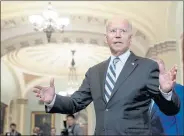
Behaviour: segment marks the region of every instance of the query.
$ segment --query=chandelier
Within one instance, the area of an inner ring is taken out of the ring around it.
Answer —
[[[69,68],[68,79],[68,86],[66,91],[63,91],[59,92],[59,94],[65,96],[69,96],[75,92],[78,86],[78,83],[77,72],[75,64],[76,64],[74,57],[76,50],[71,50],[72,56],[71,64]]]
[[[68,81],[68,87],[70,92],[76,91],[74,90],[78,87],[77,74],[75,64],[76,64],[75,61],[74,56],[76,51],[75,50],[71,50],[72,56],[71,64],[69,68]]]
[[[70,22],[68,18],[60,18],[58,17],[58,13],[54,10],[51,4],[51,2],[49,2],[48,5],[47,9],[43,11],[42,15],[33,15],[29,16],[29,20],[32,25],[34,26],[34,30],[37,31],[42,31],[46,33],[47,39],[50,44],[50,42],[52,33],[56,31],[62,32],[64,31],[64,27],[68,25]]]

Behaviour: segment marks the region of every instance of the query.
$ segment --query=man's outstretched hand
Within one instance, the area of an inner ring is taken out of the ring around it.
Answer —
[[[164,62],[160,59],[156,58],[152,59],[155,60],[158,64],[160,73],[159,74],[159,81],[161,90],[166,93],[170,92],[174,87],[175,82],[176,84],[177,67],[176,65],[174,66],[168,71],[165,70],[165,66]]]
[[[40,101],[47,103],[53,102],[51,101],[54,99],[55,93],[54,79],[52,78],[50,81],[50,86],[46,87],[38,86],[38,85],[33,88],[33,92],[35,93],[36,97],[39,97]]]

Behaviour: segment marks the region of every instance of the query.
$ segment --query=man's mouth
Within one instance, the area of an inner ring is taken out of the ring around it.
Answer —
[[[124,44],[121,42],[114,42],[114,44]]]

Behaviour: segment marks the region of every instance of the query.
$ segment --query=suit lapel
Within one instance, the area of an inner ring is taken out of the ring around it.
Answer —
[[[99,74],[101,89],[101,94],[104,102],[106,103],[104,92],[105,90],[105,82],[106,76],[108,65],[110,61],[110,57],[108,60],[104,61],[102,65],[100,67]]]
[[[109,100],[110,101],[121,85],[131,74],[137,66],[138,64],[137,65],[136,60],[139,58],[136,56],[131,52],[131,53],[124,66],[120,73],[120,74],[115,84],[113,91]]]

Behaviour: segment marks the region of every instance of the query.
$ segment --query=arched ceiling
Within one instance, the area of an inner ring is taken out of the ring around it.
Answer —
[[[138,55],[145,56],[147,52],[155,43],[159,43],[169,39],[172,37],[171,31],[168,32],[168,28],[175,22],[167,21],[172,19],[175,14],[176,1],[141,1],[137,2],[133,1],[69,1],[55,1],[51,2],[54,7],[61,17],[66,15],[71,21],[70,25],[66,27],[64,33],[53,33],[51,40],[51,44],[48,43],[44,32],[35,32],[28,20],[28,15],[41,14],[46,7],[47,7],[48,1],[22,1],[18,2],[10,1],[1,1],[1,55],[3,60],[15,67],[19,69],[19,72],[22,72],[22,79],[25,79],[21,83],[29,84],[34,80],[44,76],[60,76],[61,74],[62,81],[66,81],[70,63],[71,63],[71,49],[76,49],[76,62],[77,72],[82,77],[89,67],[94,65],[108,58],[110,54],[109,50],[104,41],[105,25],[107,19],[115,15],[121,15],[126,17],[132,22],[133,26],[134,39],[133,40],[131,49]],[[170,14],[172,10],[172,14]]]
[[[88,68],[95,65],[103,60],[105,60],[109,58],[110,52],[108,48],[106,47],[97,46],[94,48],[95,45],[83,44],[84,45],[76,44],[65,44],[61,45],[55,44],[51,44],[49,45],[40,46],[34,47],[22,48],[21,50],[15,51],[10,53],[3,58],[7,60],[26,73],[38,75],[42,76],[46,75],[59,76],[68,75],[69,69],[71,65],[72,58],[72,54],[71,50],[75,50],[75,60],[77,72],[77,74],[82,75],[84,75]]]
[[[61,46],[66,43],[70,43],[74,44],[79,45],[83,48],[87,44],[94,44],[100,46],[104,46],[99,49],[95,46],[91,46],[89,50],[94,50],[94,57],[85,61],[91,62],[91,64],[96,64],[94,62],[98,63],[99,61],[103,61],[107,54],[107,46],[104,40],[105,24],[108,18],[112,17],[114,15],[121,15],[127,17],[132,23],[134,27],[133,31],[134,35],[132,50],[136,52],[136,54],[141,56],[145,56],[149,48],[155,43],[167,39],[166,31],[164,26],[166,26],[168,18],[168,12],[171,6],[174,7],[176,2],[168,1],[157,2],[151,1],[152,2],[141,1],[137,2],[129,1],[108,1],[104,2],[100,1],[86,1],[82,2],[76,1],[53,1],[52,4],[60,16],[66,16],[70,18],[71,22],[69,26],[67,26],[64,33],[54,33],[51,38],[52,43],[60,45],[61,50],[66,49],[66,46]],[[12,52],[7,56],[12,63],[16,64],[17,67],[21,65],[13,62],[18,62],[26,65],[25,61],[33,63],[28,58],[32,56],[28,52],[37,53],[43,50],[41,54],[37,55],[42,59],[46,53],[43,51],[49,50],[50,56],[46,56],[49,58],[47,64],[51,64],[49,63],[58,57],[54,52],[57,48],[55,49],[47,48],[46,46],[47,42],[45,34],[42,32],[35,32],[31,24],[29,23],[28,18],[29,15],[37,14],[41,14],[46,7],[47,9],[48,1],[23,1],[19,2],[7,1],[3,1],[1,4],[1,29],[2,27],[1,36],[1,57],[10,52]],[[23,62],[20,58],[26,58]],[[42,46],[40,47],[35,49],[35,46]],[[33,57],[39,60],[36,55]],[[100,50],[101,55],[97,55]],[[30,47],[26,49],[21,49],[26,47]],[[36,71],[31,68],[27,68],[32,69],[34,73]],[[59,61],[62,61],[62,56]],[[34,49],[38,51],[33,52]],[[85,57],[90,57],[88,56],[82,56]]]
[[[104,23],[103,19],[106,19],[115,15],[122,15],[130,19],[133,24],[135,28],[139,28],[142,33],[147,36],[151,45],[155,42],[162,41],[169,37],[167,37],[166,29],[168,21],[169,14],[169,10],[171,6],[175,5],[175,1],[141,1],[137,2],[131,1],[105,1],[107,2],[99,1],[86,1],[82,2],[76,1],[53,1],[52,4],[55,9],[59,12],[61,16],[80,16],[81,18],[85,16],[91,17],[93,19],[97,18],[99,23],[100,21]],[[47,7],[48,1],[23,1],[19,2],[7,1],[2,1],[1,4],[1,22],[2,28],[17,27],[20,23],[28,24],[28,22],[24,22],[28,16],[34,14],[40,14]],[[105,33],[102,30],[101,33]],[[98,19],[101,18],[101,20]]]

